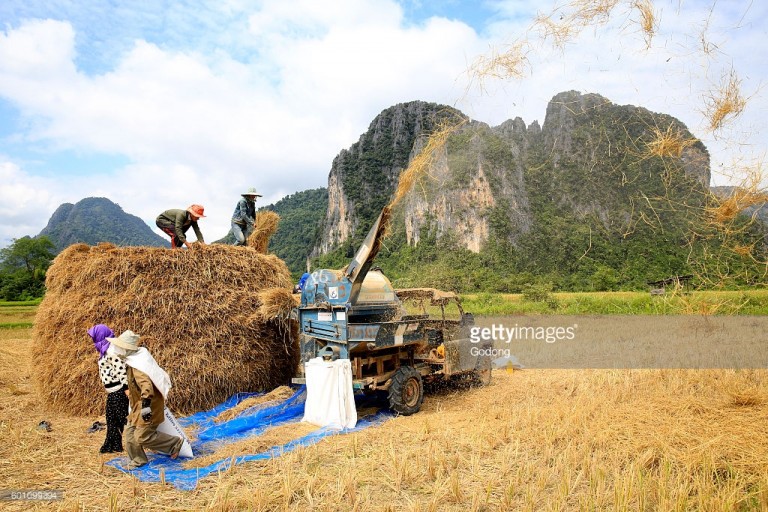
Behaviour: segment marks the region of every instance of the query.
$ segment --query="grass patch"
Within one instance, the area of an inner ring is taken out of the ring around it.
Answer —
[[[560,314],[565,315],[588,314],[613,315],[665,315],[682,314],[705,315],[768,315],[768,290],[756,289],[736,291],[696,291],[685,294],[670,292],[662,296],[652,296],[647,292],[606,292],[550,293],[547,300],[532,300],[524,294],[477,293],[461,295],[463,310],[481,316],[490,316],[524,314]],[[20,302],[0,302],[0,330],[29,328],[33,327],[37,306],[33,301]],[[459,318],[454,306],[448,306],[445,313],[448,318]],[[432,306],[425,312],[440,316],[440,308]],[[421,313],[414,309],[409,313]]]
[[[6,330],[30,329],[33,325],[38,305],[40,300],[34,301],[19,301],[15,302],[7,301],[0,301],[0,331]]]
[[[23,329],[32,328],[34,322],[10,322],[6,323],[0,323],[0,329]]]
[[[661,296],[652,296],[647,292],[630,292],[552,293],[549,301],[528,300],[524,294],[501,294],[483,293],[462,295],[462,305],[465,310],[476,315],[488,316],[522,314],[545,314],[658,315],[683,314],[714,315],[768,315],[768,290],[745,290],[741,291],[697,291],[683,294],[670,292]]]
[[[36,306],[40,304],[43,298],[38,298],[33,300],[21,301],[0,301],[0,307],[13,306]]]

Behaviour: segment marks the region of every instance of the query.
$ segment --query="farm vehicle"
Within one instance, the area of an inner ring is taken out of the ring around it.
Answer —
[[[473,315],[463,311],[457,294],[426,288],[395,290],[387,277],[372,264],[379,250],[390,214],[387,206],[379,216],[352,260],[344,270],[317,270],[308,277],[301,292],[301,302],[297,309],[300,333],[301,371],[293,383],[304,383],[303,364],[316,357],[331,360],[341,358],[350,359],[353,387],[356,392],[386,392],[391,409],[402,415],[409,415],[420,411],[424,396],[424,384],[439,381],[468,380],[484,385],[491,381],[491,361],[487,345],[470,342],[470,330],[474,323]]]

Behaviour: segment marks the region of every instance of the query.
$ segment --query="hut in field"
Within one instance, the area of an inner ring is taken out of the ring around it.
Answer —
[[[299,360],[297,326],[283,315],[271,317],[265,312],[261,297],[279,295],[280,290],[290,293],[292,282],[287,266],[280,258],[259,251],[253,246],[266,247],[264,241],[251,238],[245,248],[223,245],[194,246],[190,250],[161,248],[73,245],[57,256],[47,274],[45,298],[39,306],[33,331],[33,353],[36,385],[42,398],[52,409],[73,414],[102,414],[105,398],[96,363],[98,356],[86,331],[94,324],[105,323],[118,335],[127,328],[141,335],[141,342],[169,374],[173,383],[167,404],[173,411],[185,414],[209,408],[237,392],[250,391],[267,391],[290,382]]]

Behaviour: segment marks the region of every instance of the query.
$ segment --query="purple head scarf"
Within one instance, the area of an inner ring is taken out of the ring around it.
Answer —
[[[99,353],[100,357],[104,357],[109,346],[110,346],[110,342],[105,339],[108,337],[114,337],[113,331],[107,326],[103,324],[97,324],[89,329],[87,332],[93,340],[94,346]]]

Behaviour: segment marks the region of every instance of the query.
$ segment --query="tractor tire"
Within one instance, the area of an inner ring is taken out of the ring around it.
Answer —
[[[390,408],[399,414],[405,416],[413,414],[419,411],[423,401],[424,395],[424,389],[421,374],[414,368],[410,366],[401,366],[392,377],[392,382],[389,388],[388,396]]]

